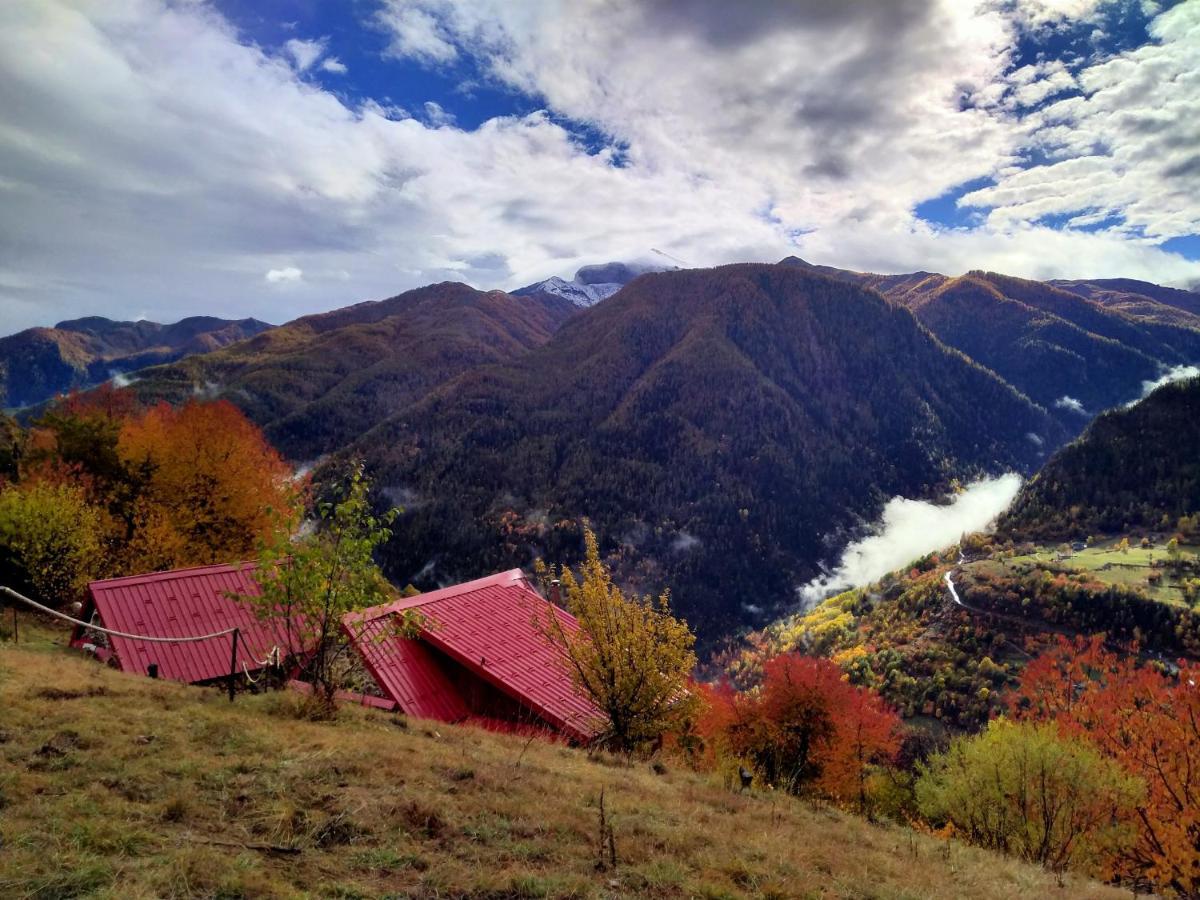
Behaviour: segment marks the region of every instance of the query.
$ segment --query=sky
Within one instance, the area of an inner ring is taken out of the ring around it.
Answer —
[[[598,261],[672,259],[693,267],[797,255],[816,263],[877,272],[993,270],[1028,277],[1129,277],[1182,286],[1200,283],[1200,0],[587,0],[11,0],[0,5],[0,334],[82,315],[173,321],[185,315],[253,316],[275,322],[448,279],[508,290]]]

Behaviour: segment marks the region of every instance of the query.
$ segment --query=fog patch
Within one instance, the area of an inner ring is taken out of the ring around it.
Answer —
[[[126,388],[133,384],[138,380],[135,376],[129,375],[117,370],[110,370],[111,385],[115,388]]]
[[[1168,369],[1159,379],[1143,381],[1140,396],[1126,404],[1126,408],[1132,406],[1159,388],[1170,383],[1200,377],[1200,367],[1193,365],[1179,365]]]
[[[324,461],[325,456],[319,456],[317,458],[299,463],[295,468],[292,475],[293,481],[299,482],[307,478],[314,470],[318,466]]]
[[[1054,407],[1077,413],[1081,415],[1088,416],[1089,414],[1080,401],[1065,394],[1055,402]]]
[[[686,532],[681,531],[673,540],[671,546],[671,551],[679,553],[685,553],[702,545],[702,541],[698,538]]]
[[[973,482],[945,504],[895,497],[887,503],[873,533],[849,545],[836,568],[799,589],[801,599],[805,607],[810,607],[831,594],[868,584],[926,554],[953,544],[965,534],[986,529],[1013,501],[1022,483],[1021,477],[1013,472],[1005,475]]]
[[[205,400],[213,399],[219,394],[222,389],[220,384],[210,381],[205,381],[202,387],[199,383],[194,383],[192,389],[193,396]]]
[[[380,492],[395,506],[405,512],[419,508],[427,504],[428,500],[412,488],[401,485],[385,485],[380,488]]]

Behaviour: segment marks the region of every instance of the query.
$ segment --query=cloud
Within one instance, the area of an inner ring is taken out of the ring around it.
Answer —
[[[387,53],[400,57],[412,57],[434,63],[447,63],[458,57],[458,51],[445,33],[437,16],[405,0],[385,0],[383,7],[377,14],[378,24],[392,36]]]
[[[928,553],[953,545],[965,534],[985,529],[1011,504],[1021,485],[1021,477],[1015,474],[1007,474],[999,477],[977,481],[942,505],[897,497],[888,502],[872,534],[847,546],[836,569],[800,588],[800,597],[806,605],[814,604],[830,594],[866,585]]]
[[[1073,77],[1058,72],[1048,79],[1017,87],[1017,95],[1034,90],[1026,99],[1034,102],[1078,84],[1080,92],[1039,109],[1020,119],[1026,156],[1045,161],[1038,164],[1020,163],[1001,173],[994,183],[963,196],[961,206],[987,208],[987,224],[1000,230],[1052,216],[1064,216],[1081,228],[1116,218],[1110,231],[1132,239],[1156,241],[1200,233],[1200,90],[1200,3],[1182,3],[1159,15],[1149,26],[1152,42],[1084,67]]]
[[[427,100],[424,104],[426,119],[431,126],[437,128],[454,125],[456,120],[455,116],[436,102]]]
[[[480,81],[522,95],[528,115],[495,117],[467,130],[449,118],[453,111],[410,104],[416,117],[381,98],[354,102],[310,77],[329,63],[323,40],[290,42],[276,52],[250,44],[208,3],[44,1],[0,6],[0,301],[13,328],[89,313],[144,309],[155,320],[172,321],[198,310],[277,321],[447,278],[507,289],[611,258],[644,258],[653,247],[695,266],[802,255],[820,262],[879,271],[992,269],[1035,278],[1118,275],[1184,284],[1200,279],[1200,267],[1130,231],[1066,232],[1040,224],[1041,210],[1061,205],[1031,173],[1071,161],[1083,170],[1059,180],[1073,204],[1118,163],[1059,158],[1028,168],[1038,118],[1102,106],[1110,112],[1077,118],[1092,131],[1139,119],[1162,123],[1163,159],[1129,160],[1128,179],[1146,192],[1142,202],[1119,185],[1111,194],[1132,221],[1158,219],[1149,233],[1177,233],[1189,223],[1188,156],[1165,145],[1187,140],[1188,78],[1181,55],[1189,37],[1176,6],[1156,19],[1156,43],[1121,56],[1146,99],[1129,94],[1117,108],[1101,64],[1062,70],[1045,63],[1009,82],[1017,20],[1007,4],[953,0],[746,3],[735,17],[717,0],[605,3],[387,2],[376,19],[391,54],[439,68],[460,64]],[[998,193],[975,196],[980,222],[965,228],[938,228],[913,216],[915,205],[975,179],[994,179]],[[283,291],[263,289],[265,272],[303,271]],[[1176,84],[1157,84],[1154,72],[1174,73]]]
[[[1055,401],[1054,406],[1057,408],[1063,409],[1086,416],[1090,415],[1079,400],[1066,395]]]
[[[265,279],[268,283],[289,283],[302,281],[303,273],[299,268],[289,266],[278,269],[271,269],[266,272]]]
[[[1015,7],[1018,17],[1027,25],[1035,27],[1094,20],[1106,0],[1017,0]]]
[[[1141,396],[1125,405],[1131,406],[1148,396],[1160,387],[1170,383],[1200,377],[1200,367],[1192,365],[1179,365],[1169,369],[1158,379],[1143,382]]]
[[[325,49],[325,40],[318,40],[289,39],[284,46],[285,51],[293,60],[296,70],[302,72],[311,68],[324,53]]]
[[[349,68],[336,57],[328,57],[321,62],[320,68],[324,71],[336,74],[346,74]]]

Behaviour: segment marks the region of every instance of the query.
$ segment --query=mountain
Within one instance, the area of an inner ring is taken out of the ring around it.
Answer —
[[[1132,316],[1166,323],[1200,327],[1200,294],[1195,291],[1166,287],[1131,279],[1097,279],[1093,280],[1058,281],[1049,282],[1055,286],[1087,298],[1110,308],[1124,312]]]
[[[367,302],[323,314],[306,316],[221,351],[141,373],[134,388],[143,399],[178,402],[192,395],[230,398],[264,429],[272,443],[293,460],[309,460],[347,445],[370,427],[425,396],[433,388],[474,367],[516,357],[541,344],[578,309],[569,301],[555,296],[517,297],[497,291],[483,292],[458,283],[441,283],[420,288],[382,301]]]
[[[1077,433],[1092,414],[1138,397],[1143,382],[1156,380],[1166,369],[1200,361],[1200,315],[1200,295],[1130,280],[1045,283],[978,271],[956,278],[924,272],[901,275],[876,275],[815,266],[791,256],[783,264],[812,270],[873,289],[911,309],[937,337],[993,371],[1058,417],[1063,426]]]
[[[1132,407],[1113,410],[1098,417],[1078,440],[1059,451],[1023,489],[1001,525],[1007,533],[1042,539],[1079,539],[1089,534],[1118,534],[1133,530],[1158,529],[1168,533],[1178,528],[1180,518],[1200,515],[1200,377],[1166,384]]]
[[[611,296],[639,275],[654,271],[664,271],[665,267],[644,263],[632,264],[620,262],[612,262],[604,264],[585,266],[577,271],[572,281],[567,281],[557,276],[513,291],[514,296],[552,296],[565,299],[579,307],[591,306]]]
[[[364,435],[347,452],[368,459],[381,486],[408,505],[386,553],[389,574],[427,587],[439,579],[527,563],[538,553],[556,559],[578,552],[578,518],[591,517],[626,582],[646,589],[672,586],[678,607],[708,639],[747,620],[747,610],[794,604],[795,586],[809,580],[834,541],[873,516],[892,495],[918,496],[957,477],[1036,466],[1043,443],[1056,447],[1065,431],[1047,414],[994,375],[938,341],[907,310],[877,293],[796,268],[750,264],[642,275],[610,299],[571,318],[546,344],[510,361],[469,371]]]
[[[228,320],[198,315],[167,325],[146,321],[128,322],[92,317],[60,322],[52,328],[32,328],[0,339],[0,407],[18,408],[40,403],[60,393],[93,386],[111,378],[148,366],[172,361],[188,355],[203,354],[263,332],[272,326],[254,319]]]

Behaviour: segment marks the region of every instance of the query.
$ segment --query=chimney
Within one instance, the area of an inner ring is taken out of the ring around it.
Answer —
[[[550,601],[557,606],[557,605],[561,605],[561,584],[559,578],[555,578],[550,581],[549,596]]]

